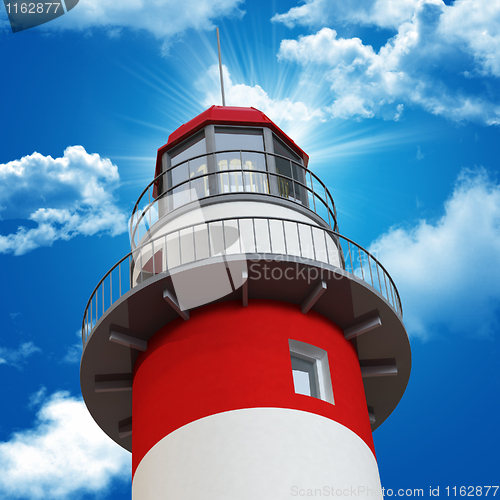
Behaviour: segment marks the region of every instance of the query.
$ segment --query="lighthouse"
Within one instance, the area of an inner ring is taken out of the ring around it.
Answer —
[[[410,375],[411,353],[397,287],[381,262],[362,247],[339,232],[336,208],[327,186],[312,172],[307,154],[262,112],[254,108],[213,106],[174,131],[158,152],[154,178],[139,196],[130,220],[131,250],[99,281],[86,306],[82,328],[83,351],[80,370],[82,393],[89,412],[107,435],[132,453],[132,495],[134,500],[191,499],[244,500],[279,500],[307,496],[382,497],[372,432],[386,420],[403,396]]]

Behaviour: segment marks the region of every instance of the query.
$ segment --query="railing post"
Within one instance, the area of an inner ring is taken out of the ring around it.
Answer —
[[[379,289],[382,294],[381,282],[380,278],[379,267],[378,263],[376,263],[377,274],[379,283]]]
[[[140,250],[140,274],[141,284],[143,281],[143,260],[142,262],[143,254],[143,246]]]
[[[255,223],[255,218],[252,218],[253,227],[254,243],[254,253],[258,253],[257,248],[256,232]]]
[[[154,244],[154,240],[155,239],[151,240],[152,248],[152,258],[153,276],[155,276],[156,275],[155,270],[155,259]]]
[[[242,176],[242,184],[243,192],[246,192],[245,185],[245,173],[243,166],[242,152],[241,150],[239,151],[240,157],[240,168]]]
[[[327,259],[328,264],[330,264],[329,253],[328,245],[327,241],[327,237],[326,236],[327,232],[323,230],[324,237],[325,243],[325,248]]]
[[[266,176],[267,180],[267,194],[271,194],[271,185],[269,167],[268,154],[266,153],[264,153],[265,167]]]
[[[369,253],[367,253],[368,264],[370,272],[371,279],[372,285],[373,288],[374,286],[372,271],[371,266]]]
[[[315,199],[316,198],[316,194],[314,190],[314,187],[312,174],[313,173],[309,172],[311,187],[313,202],[314,212],[317,214]]]
[[[384,279],[386,292],[387,298],[388,301],[389,299],[389,291],[387,285],[386,273],[384,271]]]
[[[134,262],[133,259],[132,254],[130,254],[128,260],[129,278],[129,290],[133,288],[133,280],[132,263]],[[135,263],[134,266],[135,268]]]
[[[348,250],[349,256],[351,267],[351,271],[354,275],[354,270],[353,265],[351,252],[350,243],[348,240]]]
[[[302,252],[301,242],[300,237],[299,224],[300,223],[296,222],[297,232],[299,247],[299,252],[301,257],[303,257]]]
[[[223,245],[223,255],[226,255],[226,246],[225,229],[224,220],[222,220],[222,227]]]
[[[285,255],[288,255],[287,247],[286,234],[284,222],[284,220],[282,220],[283,235],[285,248]]]
[[[361,255],[360,247],[358,245],[358,255],[360,263],[361,268],[362,276],[363,281],[366,281],[364,275],[364,271],[362,262]]]
[[[313,230],[312,226],[310,226],[311,234],[311,240],[313,252],[313,256],[314,260],[316,260],[316,256],[314,240]]]
[[[152,225],[151,220],[151,195],[149,187],[148,188],[148,200],[149,204],[148,205],[149,223],[149,227],[150,229]]]
[[[333,228],[330,216],[330,211],[328,201],[328,194],[326,186],[324,186],[325,192],[326,207],[327,207],[328,220],[329,226]]]
[[[273,253],[272,246],[272,236],[270,226],[270,219],[266,219],[267,224],[268,228],[269,240],[270,251],[271,255]]]

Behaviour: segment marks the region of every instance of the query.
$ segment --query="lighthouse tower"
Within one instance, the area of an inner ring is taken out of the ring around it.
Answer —
[[[358,244],[338,232],[336,208],[327,187],[309,168],[307,154],[258,109],[213,106],[173,132],[158,152],[155,176],[137,201],[131,219],[131,252],[112,267],[95,288],[85,310],[82,331],[84,347],[81,364],[81,388],[88,409],[101,428],[121,446],[132,452],[133,472],[132,491],[134,500],[188,499],[247,500],[277,500],[308,496],[382,497],[372,433],[393,411],[403,394],[410,376],[411,356],[397,288],[382,264]]]

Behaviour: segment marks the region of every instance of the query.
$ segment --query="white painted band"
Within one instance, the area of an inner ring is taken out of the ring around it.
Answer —
[[[311,496],[338,496],[361,499],[382,499],[381,486],[375,457],[366,443],[354,433],[339,423],[318,415],[297,410],[273,408],[256,408],[231,411],[210,416],[183,426],[161,440],[146,454],[135,472],[132,489],[133,500],[281,500]]]

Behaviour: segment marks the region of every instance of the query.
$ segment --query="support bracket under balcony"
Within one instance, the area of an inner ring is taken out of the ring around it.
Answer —
[[[128,417],[128,418],[122,420],[118,422],[118,434],[119,438],[123,439],[132,435],[132,417]]]
[[[179,305],[177,299],[174,294],[167,289],[166,288],[163,292],[163,297],[164,299],[177,313],[180,316],[185,320],[189,320],[189,312],[186,310],[182,310]]]
[[[382,322],[379,315],[368,320],[363,321],[345,330],[344,333],[346,340],[350,340],[358,336],[368,332],[372,330],[381,326]]]
[[[143,352],[147,350],[147,341],[139,339],[133,332],[129,331],[130,335],[111,330],[110,333],[109,340],[112,342]]]
[[[369,406],[368,407],[368,412],[370,423],[373,424],[376,422],[376,418],[373,407]]]
[[[302,313],[306,314],[314,305],[327,290],[327,286],[326,282],[322,280],[317,284],[304,301],[301,306]]]
[[[132,391],[132,373],[119,373],[117,374],[101,374],[95,375],[95,392],[100,393],[119,392]]]
[[[361,373],[363,378],[381,377],[388,376],[398,376],[398,371],[395,359],[375,359],[373,360],[360,360]]]

